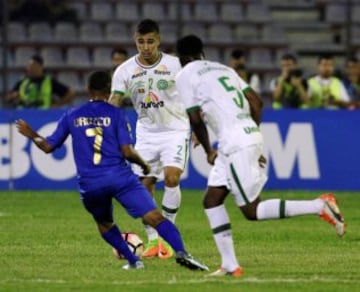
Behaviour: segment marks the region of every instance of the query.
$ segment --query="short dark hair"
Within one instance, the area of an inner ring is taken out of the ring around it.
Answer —
[[[245,55],[245,54],[243,50],[239,49],[234,49],[231,54],[231,57],[234,59],[239,59],[246,56]]]
[[[324,53],[324,54],[319,55],[318,61],[318,65],[322,60],[332,60],[334,59],[333,55],[332,55],[328,53]]]
[[[188,35],[178,40],[176,46],[176,51],[179,56],[197,56],[203,54],[203,43],[201,39],[195,35]]]
[[[158,23],[155,21],[151,19],[144,19],[138,23],[136,31],[137,32],[143,35],[144,34],[151,33],[153,32],[158,33],[160,32]]]
[[[119,54],[125,55],[126,57],[128,56],[128,52],[125,48],[119,47],[118,48],[114,48],[111,52],[111,56],[113,57],[114,55],[118,53]]]
[[[43,56],[41,56],[37,54],[33,55],[32,55],[30,59],[36,62],[42,66],[44,65],[44,61],[42,57]]]
[[[281,60],[291,60],[295,63],[297,63],[297,58],[294,54],[290,53],[286,53],[282,55]]]
[[[90,74],[90,75],[88,79],[88,85],[90,90],[96,91],[104,93],[109,93],[111,89],[111,77],[109,73],[105,71],[95,71]]]

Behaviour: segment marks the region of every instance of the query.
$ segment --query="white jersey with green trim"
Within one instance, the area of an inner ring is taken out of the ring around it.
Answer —
[[[115,70],[112,81],[112,92],[123,94],[125,92],[129,92],[135,109],[138,115],[137,131],[141,130],[155,132],[159,132],[177,130],[190,130],[189,122],[182,99],[179,95],[175,85],[175,77],[181,68],[178,58],[161,52],[160,60],[151,66],[145,66],[140,63],[138,59],[138,55],[134,56],[122,64]]]
[[[225,154],[227,154],[250,145],[262,143],[263,139],[259,128],[251,117],[250,106],[244,94],[249,87],[247,83],[239,77],[237,73],[231,68],[220,63],[203,60],[198,60],[187,64],[178,74],[176,79],[176,83],[179,93],[182,97],[186,108],[188,112],[195,109],[201,108],[208,126],[213,130],[219,140],[218,149]]]

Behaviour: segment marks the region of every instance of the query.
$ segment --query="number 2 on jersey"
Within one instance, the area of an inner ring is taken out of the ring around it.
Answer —
[[[228,84],[227,81],[230,78],[228,77],[224,76],[219,78],[218,79],[221,84],[225,89],[227,92],[236,91],[237,95],[237,97],[234,97],[233,100],[235,103],[239,108],[243,108],[244,105],[243,100],[243,94],[240,92],[234,87]]]
[[[85,133],[87,137],[95,137],[94,144],[93,143],[94,152],[93,159],[93,163],[96,165],[100,164],[101,160],[101,147],[103,139],[103,130],[101,127],[97,127],[95,128],[88,128]]]

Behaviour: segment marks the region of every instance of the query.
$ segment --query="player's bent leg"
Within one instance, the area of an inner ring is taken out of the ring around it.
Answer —
[[[102,237],[105,241],[118,251],[118,253],[124,256],[128,261],[128,265],[127,263],[128,268],[122,267],[125,269],[135,268],[135,266],[140,266],[139,262],[142,263],[136,255],[132,253],[127,244],[124,240],[118,227],[114,223],[110,222],[106,222],[97,220],[98,227]]]
[[[221,186],[217,187],[209,186],[206,192],[203,204],[204,204],[205,212],[208,218],[209,223],[212,230],[215,243],[221,256],[221,268],[209,275],[212,276],[222,276],[228,274],[239,276],[242,274],[242,270],[236,258],[232,236],[231,231],[230,219],[224,205],[224,201],[229,192],[225,186]]]
[[[158,210],[153,210],[144,215],[144,221],[155,228],[158,232],[161,237],[165,239],[176,253],[176,262],[181,265],[193,270],[199,269],[200,270],[208,270],[207,267],[196,260],[189,254],[185,250],[183,242],[180,233],[175,225],[164,217],[162,215]]]

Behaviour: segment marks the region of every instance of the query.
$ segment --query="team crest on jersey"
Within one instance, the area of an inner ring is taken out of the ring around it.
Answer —
[[[171,75],[171,73],[168,68],[164,65],[160,65],[154,70],[154,74],[161,75]]]
[[[161,79],[157,82],[157,88],[160,90],[164,90],[168,89],[169,85],[167,80]]]
[[[143,101],[141,103],[141,108],[147,109],[150,108],[157,108],[162,107],[164,106],[164,102],[160,100],[160,99],[155,93],[151,92],[149,92],[149,95],[145,97]]]
[[[132,74],[131,79],[133,79],[143,76],[147,74],[147,71],[140,67],[136,67],[138,68],[135,68],[133,75]]]

